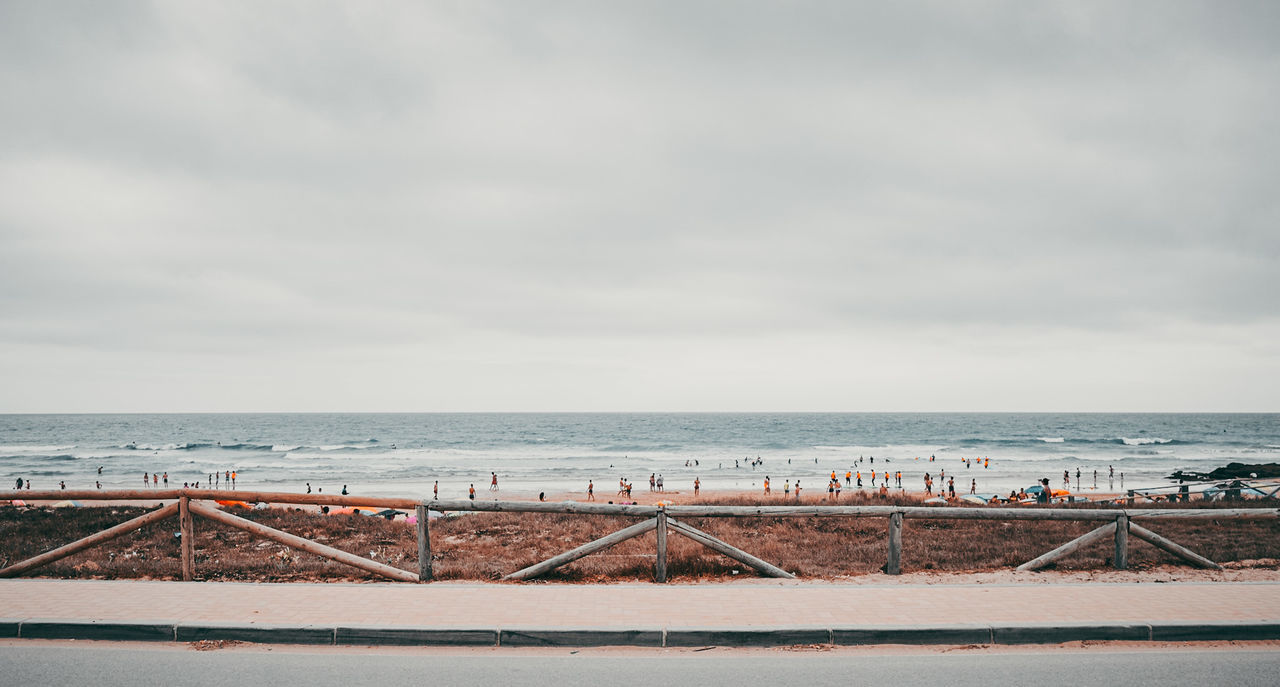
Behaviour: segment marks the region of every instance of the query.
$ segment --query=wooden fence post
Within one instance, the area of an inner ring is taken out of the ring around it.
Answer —
[[[903,515],[900,511],[890,514],[888,530],[888,556],[885,571],[887,575],[900,575],[901,571],[902,531]]]
[[[664,584],[667,580],[667,514],[664,506],[660,506],[657,513],[655,581]]]
[[[182,577],[183,581],[192,581],[194,576],[194,530],[193,517],[189,508],[189,499],[185,494],[179,497],[179,515],[181,559]]]
[[[415,507],[417,542],[418,546],[419,582],[428,582],[432,580],[433,574],[429,533],[429,509],[423,504],[419,504]]]
[[[1127,570],[1128,551],[1129,519],[1127,515],[1122,514],[1116,518],[1114,567],[1118,570]]]

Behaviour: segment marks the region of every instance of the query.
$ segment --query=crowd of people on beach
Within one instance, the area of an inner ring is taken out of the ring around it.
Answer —
[[[827,501],[839,502],[846,489],[864,493],[866,489],[882,498],[888,498],[892,490],[906,495],[902,470],[888,465],[892,460],[882,459],[877,468],[875,456],[859,456],[842,472],[833,468],[827,477]],[[1037,500],[1042,502],[1064,497],[1073,484],[1071,470],[1063,470],[1063,491],[1050,489],[1049,478],[1041,478],[1036,486],[1009,491],[1007,498],[996,494],[979,494],[978,478],[970,477],[966,498],[979,497],[991,503],[1024,503]],[[928,468],[922,474],[922,493],[926,500],[937,499],[948,502],[957,500],[956,474],[948,476],[946,468],[940,468],[936,476]],[[183,481],[182,488],[237,489],[238,471],[229,469],[208,474],[202,479]],[[148,488],[168,487],[170,483],[169,471],[147,472],[143,476],[143,487]],[[782,490],[782,498],[800,500],[802,492],[801,480],[786,478]],[[978,469],[991,470],[991,458],[959,458],[964,470]],[[757,470],[763,467],[765,460],[758,456],[734,461],[735,469]],[[649,477],[649,491],[656,494],[666,493],[664,475],[654,471]],[[632,497],[633,484],[625,477],[619,477],[617,496],[627,499]],[[763,495],[774,496],[773,479],[769,473],[763,476]],[[489,492],[499,492],[499,476],[495,470],[490,472]],[[1084,472],[1077,466],[1074,476],[1074,485],[1077,490],[1083,489]],[[32,489],[31,479],[16,478],[15,489]],[[589,480],[586,489],[586,500],[595,501],[594,480]],[[702,483],[700,475],[692,479],[693,495],[700,495]],[[1109,467],[1106,477],[1114,489],[1116,475],[1114,467]],[[917,457],[913,461],[937,463],[936,455]],[[468,489],[468,499],[475,501],[476,488],[472,483]],[[1098,470],[1092,472],[1093,490],[1098,488]],[[439,482],[435,481],[432,489],[433,497],[439,499]],[[687,459],[684,464],[691,467],[700,465],[698,459]],[[312,493],[312,485],[308,481],[305,486],[307,495]],[[341,494],[348,494],[347,484],[342,486]],[[59,482],[60,489],[66,489],[66,480]],[[95,481],[96,488],[102,489],[102,481]],[[542,492],[538,498],[545,500],[547,492]],[[99,466],[96,471],[101,475],[105,467]],[[1120,473],[1122,490],[1124,476]]]

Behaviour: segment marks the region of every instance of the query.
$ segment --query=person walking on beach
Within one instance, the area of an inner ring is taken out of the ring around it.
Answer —
[[[438,501],[438,480],[434,482],[433,487],[433,499],[437,499]]]
[[[660,492],[664,492],[664,482],[663,478],[660,473],[657,477],[656,483],[657,491]]]
[[[764,495],[770,495],[771,491],[770,484],[770,480],[769,476],[765,476],[763,484],[764,488]]]
[[[143,480],[144,484],[144,488],[149,486],[149,473],[145,472],[144,473],[144,478]]]
[[[491,472],[491,484],[489,488],[490,491],[498,491],[498,480],[496,472]]]
[[[471,484],[469,488],[469,499],[473,501],[475,500],[475,495],[476,493],[474,488],[474,484]]]
[[[657,492],[656,483],[656,474],[651,472],[649,483],[651,492]]]
[[[231,475],[231,483],[232,489],[235,489],[237,476],[237,472],[232,470]]]
[[[696,497],[700,492],[700,478],[695,477],[694,486],[694,492]]]
[[[795,487],[795,491],[796,501],[799,502],[801,493],[801,487],[800,482],[798,479]]]
[[[593,483],[590,479],[589,482],[587,492],[587,501],[595,501]]]
[[[164,486],[168,487],[168,480],[167,471],[163,473],[163,478],[162,476]]]
[[[852,471],[846,471],[845,478],[845,486],[848,487],[852,486],[851,481],[852,475]]]
[[[790,484],[789,479],[784,482],[784,497],[790,497]]]
[[[970,494],[976,494],[976,479],[971,480],[971,485]]]

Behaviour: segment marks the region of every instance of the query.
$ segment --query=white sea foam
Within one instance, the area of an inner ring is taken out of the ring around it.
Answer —
[[[0,453],[7,455],[19,455],[52,453],[64,451],[75,448],[75,445],[0,445]]]
[[[1132,446],[1136,446],[1156,444],[1164,444],[1171,443],[1173,440],[1162,438],[1134,438],[1120,437],[1121,441],[1126,445]]]
[[[1039,437],[1038,440],[1047,443],[1065,443],[1065,438],[1061,437]]]
[[[274,452],[288,452],[297,450],[302,447],[295,445],[288,445],[279,444],[271,446],[271,450]]]

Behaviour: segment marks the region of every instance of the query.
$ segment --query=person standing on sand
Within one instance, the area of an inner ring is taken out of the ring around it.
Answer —
[[[471,484],[469,488],[469,499],[473,501],[475,500],[475,495],[476,493],[474,488],[474,484]]]
[[[770,480],[769,476],[765,476],[763,484],[764,488],[764,495],[771,495]]]
[[[593,481],[589,480],[587,492],[587,501],[595,501],[594,492]]]
[[[167,472],[166,470],[163,474],[163,484],[167,487],[168,485],[168,481]]]
[[[784,497],[790,497],[790,484],[789,479],[784,482]]]
[[[656,485],[656,474],[651,472],[649,483],[651,492],[657,492]]]
[[[312,489],[311,486],[309,482],[307,482],[306,485],[306,493],[308,494],[312,493]]]
[[[433,489],[433,499],[437,499],[438,501],[438,480],[434,482]]]
[[[971,485],[970,494],[976,494],[976,479],[971,480]]]
[[[498,491],[498,479],[495,471],[491,475],[491,484],[489,488],[490,491]]]
[[[695,477],[694,486],[694,492],[696,497],[700,492],[700,478]]]
[[[1037,503],[1042,503],[1046,504],[1050,503],[1051,495],[1051,491],[1048,478],[1042,478],[1040,481],[1042,485],[1042,489],[1037,495]]]
[[[663,478],[661,474],[657,476],[656,484],[658,492],[664,492],[664,482]]]

